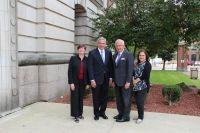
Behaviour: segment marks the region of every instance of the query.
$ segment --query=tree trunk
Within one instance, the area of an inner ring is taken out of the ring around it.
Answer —
[[[162,70],[165,70],[165,64],[166,60],[164,58],[163,62],[163,66]]]

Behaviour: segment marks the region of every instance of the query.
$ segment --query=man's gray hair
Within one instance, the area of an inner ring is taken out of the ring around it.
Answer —
[[[125,45],[124,40],[120,39],[118,39],[115,41],[115,45],[116,47],[117,43],[121,42],[124,46]]]
[[[106,39],[103,37],[99,37],[97,41],[97,44],[100,40],[104,40],[106,43]]]

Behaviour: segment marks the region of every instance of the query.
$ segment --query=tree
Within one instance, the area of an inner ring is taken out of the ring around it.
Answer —
[[[149,42],[151,47],[149,47],[150,51],[152,51],[156,53],[162,58],[164,62],[163,67],[163,71],[165,68],[165,64],[166,60],[171,60],[173,53],[177,50],[178,44],[181,40],[185,42],[187,46],[186,47],[191,45],[191,43],[198,42],[200,39],[200,7],[200,2],[195,0],[186,1],[180,0],[177,5],[177,3],[174,3],[174,0],[162,1],[164,0],[155,0],[152,5],[151,11],[151,15],[153,22],[153,27],[152,32],[153,30],[152,36],[153,39]],[[158,48],[157,49],[153,49],[151,45],[155,44],[153,43],[159,43]]]
[[[186,45],[188,45],[188,46],[195,42],[198,42],[200,39],[200,1],[198,0],[180,0],[181,2],[181,4],[179,5],[177,5],[177,14],[179,22],[178,28],[179,26],[179,31],[180,41],[185,41]]]
[[[113,44],[115,40],[119,38],[123,39],[126,43],[126,47],[128,48],[133,46],[133,50],[134,56],[138,47],[139,48],[146,46],[145,45],[144,41],[146,36],[146,31],[151,30],[147,27],[149,26],[151,21],[147,21],[149,12],[147,12],[147,11],[149,5],[149,1],[147,0],[119,0],[117,1],[116,2],[116,6],[114,9],[113,7],[106,9],[103,15],[98,15],[97,19],[93,19],[95,26],[98,32],[99,30],[99,35],[102,36],[106,37],[109,43],[109,44]],[[113,47],[113,45],[110,46]]]
[[[113,47],[114,41],[119,38],[123,39],[126,43],[126,47],[133,49],[134,56],[138,48],[146,48],[150,56],[152,56],[159,53],[163,53],[163,51],[170,51],[170,53],[174,53],[177,48],[180,41],[185,41],[187,45],[200,40],[200,0],[182,0],[177,3],[173,0],[116,0],[116,7],[106,9],[103,15],[98,15],[98,17],[94,20],[95,28],[99,31],[99,35],[106,37],[111,47]]]
[[[162,0],[157,0],[153,2],[151,10],[151,15],[154,26],[153,24],[152,29],[152,37],[153,39],[146,43],[149,43],[148,47],[150,52],[150,53],[154,53],[158,54],[158,57],[161,57],[163,61],[163,66],[162,70],[165,70],[165,65],[166,61],[170,61],[173,57],[174,53],[177,49],[179,40],[179,27],[177,26],[178,24],[176,9],[176,5],[174,5],[174,3],[167,1],[169,2],[166,2]],[[152,44],[157,44],[157,48],[152,47],[155,46]]]
[[[174,53],[174,50],[172,49],[162,49],[160,52],[159,50],[158,57],[162,58],[163,62],[163,66],[162,70],[165,70],[165,67],[166,61],[171,61],[174,55],[173,51]]]

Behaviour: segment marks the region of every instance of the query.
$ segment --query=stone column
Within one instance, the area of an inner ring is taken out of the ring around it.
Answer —
[[[4,113],[12,111],[18,107],[18,96],[17,77],[17,60],[16,51],[17,47],[16,38],[16,17],[15,19],[16,11],[16,1],[14,0],[1,0],[0,3],[0,115],[6,114]]]

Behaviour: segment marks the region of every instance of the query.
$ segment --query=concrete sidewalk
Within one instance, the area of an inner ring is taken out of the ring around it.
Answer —
[[[124,123],[117,123],[112,117],[117,114],[116,109],[107,109],[107,114],[109,118],[108,120],[103,120],[101,117],[99,121],[93,121],[93,108],[84,106],[84,115],[85,119],[80,121],[79,123],[75,123],[70,116],[70,106],[66,104],[39,102],[26,107],[19,111],[1,118],[0,119],[0,133],[200,133],[200,117],[192,116],[180,115],[160,113],[155,113],[145,112],[145,118],[144,122],[138,125],[132,117],[136,117],[137,112],[131,112],[131,121]]]

